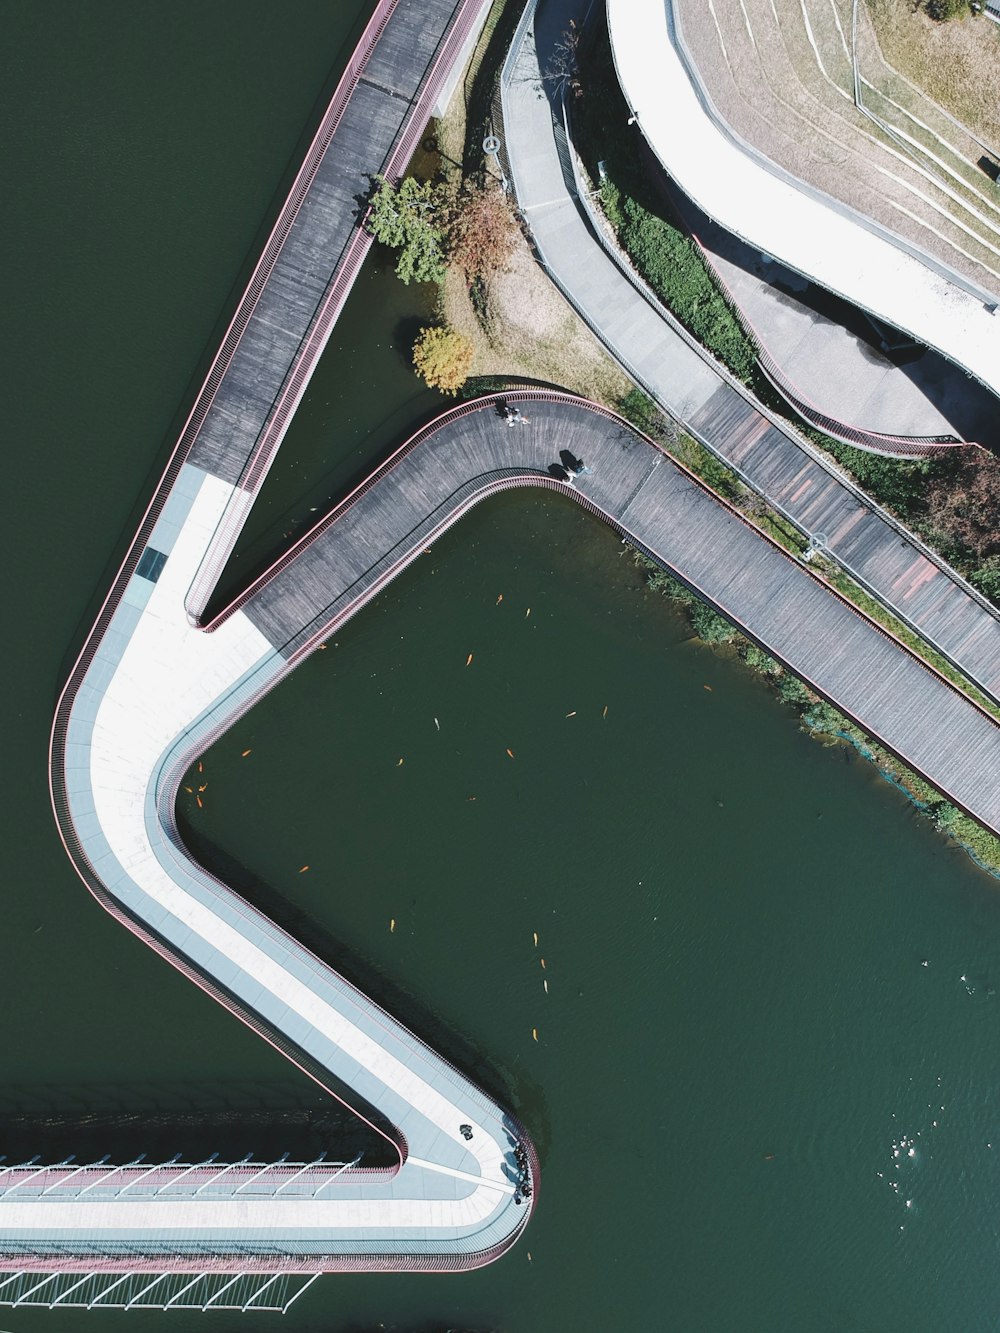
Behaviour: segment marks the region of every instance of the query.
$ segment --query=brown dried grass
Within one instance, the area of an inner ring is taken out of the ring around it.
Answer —
[[[1000,149],[1000,26],[981,16],[936,23],[910,0],[866,0],[885,59],[982,139]]]
[[[613,406],[633,387],[538,265],[524,239],[520,237],[508,269],[486,280],[478,310],[473,304],[462,272],[450,269],[442,293],[443,315],[449,324],[470,339],[475,349],[471,375],[522,377],[556,384],[580,395]]]

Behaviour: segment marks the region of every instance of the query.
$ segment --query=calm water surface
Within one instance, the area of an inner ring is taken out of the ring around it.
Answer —
[[[666,604],[644,593],[618,542],[559,498],[513,495],[479,509],[206,756],[211,801],[183,815],[205,856],[242,863],[241,882],[266,882],[340,966],[517,1108],[543,1152],[543,1198],[528,1235],[507,1259],[478,1273],[453,1277],[325,1278],[281,1324],[294,1332],[462,1327],[543,1333],[650,1327],[684,1330],[994,1330],[1000,1186],[1000,894],[861,763],[812,743],[758,681],[694,644]],[[65,860],[48,809],[44,761],[49,721],[68,650],[87,623],[163,457],[186,390],[303,129],[365,4],[300,3],[281,15],[255,1],[156,8],[103,2],[87,6],[6,4],[3,81],[5,292],[0,314],[6,374],[8,641],[5,705],[3,1096],[141,1103],[154,1096],[208,1103],[226,1086],[286,1090],[294,1084],[284,1063],[93,906]],[[364,467],[363,438],[388,448],[429,410],[398,349],[421,306],[393,288],[375,262],[337,333],[357,359],[326,358],[250,535],[248,564]],[[0,1312],[0,1330],[160,1328],[161,1314]],[[174,1315],[178,1330],[206,1326],[203,1316]],[[224,1331],[250,1323],[221,1313],[210,1322]]]

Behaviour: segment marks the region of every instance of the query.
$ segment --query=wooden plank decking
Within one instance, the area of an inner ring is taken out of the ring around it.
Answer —
[[[896,609],[996,698],[1000,693],[1000,621],[973,598],[951,576],[868,507],[732,387],[722,384],[690,421],[695,430],[709,436],[719,452],[754,479],[756,485],[813,536],[820,535],[837,560],[877,591],[884,603]]]
[[[931,555],[814,455],[804,440],[774,424],[679,327],[675,318],[614,259],[606,234],[590,224],[560,155],[561,120],[540,79],[576,9],[574,0],[529,0],[526,24],[505,68],[502,88],[506,142],[517,198],[546,269],[612,353],[674,418],[689,426],[745,475],[748,484],[777,503],[811,536],[824,535],[832,555],[878,599],[926,637],[980,688],[1000,701],[1000,617],[971,593],[944,562]]]
[[[449,27],[467,4],[464,0],[398,0],[352,93],[321,160],[191,448],[188,461],[233,484],[254,484],[244,476],[244,471],[299,353],[304,339],[356,233],[373,175],[383,170],[411,115],[412,107]]]
[[[289,659],[355,610],[481,496],[515,483],[549,483],[548,469],[566,449],[593,468],[570,493],[618,527],[740,625],[760,643],[960,805],[1000,833],[1000,726],[835,594],[803,566],[767,540],[668,458],[617,420],[575,399],[523,399],[531,424],[508,429],[494,403],[461,411],[390,465],[313,540],[304,542],[293,560],[255,592],[242,608],[258,629]]]

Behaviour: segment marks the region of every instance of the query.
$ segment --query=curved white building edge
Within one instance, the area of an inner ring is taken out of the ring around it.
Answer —
[[[1000,319],[986,293],[976,296],[963,279],[949,280],[938,266],[925,263],[871,223],[835,201],[796,184],[715,123],[674,42],[672,0],[607,0],[607,14],[615,64],[623,93],[648,144],[673,180],[709,217],[751,245],[948,357],[1000,395]]]

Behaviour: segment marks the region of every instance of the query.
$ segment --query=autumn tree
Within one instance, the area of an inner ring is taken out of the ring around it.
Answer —
[[[396,187],[379,175],[367,222],[368,229],[377,240],[399,252],[395,271],[404,283],[442,281],[445,270],[445,238],[448,224],[449,202],[445,187],[407,177]]]
[[[557,91],[569,94],[575,98],[581,97],[583,92],[579,69],[579,51],[581,36],[581,31],[574,19],[569,21],[569,25],[555,44],[543,76],[544,80],[554,85]]]
[[[421,329],[413,349],[413,365],[429,386],[455,396],[468,378],[474,357],[474,349],[470,340],[449,326],[434,326]]]
[[[928,489],[928,515],[933,526],[948,539],[966,548],[981,562],[1000,553],[1000,462],[992,455],[981,449],[967,449],[949,473],[934,479]]]
[[[508,197],[499,187],[489,185],[485,187],[474,186],[466,190],[460,198],[450,232],[450,260],[464,269],[469,283],[505,268],[514,250],[519,233],[518,225]]]

